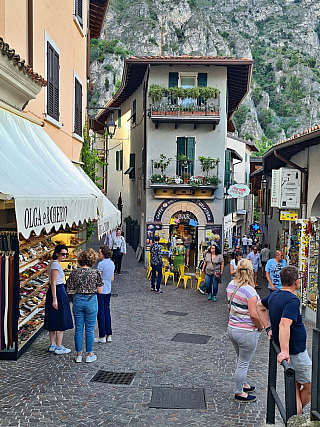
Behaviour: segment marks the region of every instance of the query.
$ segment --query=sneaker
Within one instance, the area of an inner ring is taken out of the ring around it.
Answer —
[[[208,296],[208,300],[211,300],[212,299],[212,295],[211,292]]]
[[[59,346],[61,347],[56,347],[54,351],[55,354],[59,355],[63,354],[67,354],[71,352],[71,349],[66,348],[63,346]]]
[[[213,296],[212,299],[215,303],[217,300],[216,296]]]
[[[107,337],[107,342],[112,342],[112,337],[113,336],[109,335]]]
[[[106,343],[106,337],[97,337],[99,338],[94,338],[94,342],[97,343]]]
[[[56,347],[55,343],[54,345],[50,345],[48,349],[49,352],[54,352],[56,348]]]
[[[86,363],[91,363],[97,360],[97,356],[94,354],[92,354],[92,356],[87,355],[86,358]]]
[[[75,362],[77,363],[81,363],[82,361],[82,355],[79,355],[75,357]]]
[[[155,291],[155,288],[151,288],[151,291]]]
[[[205,294],[205,291],[203,289],[202,290],[200,286],[198,289],[200,293]]]
[[[154,292],[158,294],[163,293],[163,291],[159,289],[160,290],[157,290]]]
[[[121,275],[121,272],[119,272],[118,275]]]

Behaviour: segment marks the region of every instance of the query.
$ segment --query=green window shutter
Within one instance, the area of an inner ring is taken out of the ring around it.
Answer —
[[[185,137],[178,137],[177,140],[177,156],[179,156],[181,154],[186,155],[186,154]]]
[[[198,87],[206,87],[207,85],[207,73],[198,73]]]
[[[187,140],[187,155],[188,159],[195,161],[195,137],[188,137]],[[190,162],[188,166],[188,172],[192,175],[193,175],[194,167],[194,162]]]
[[[118,128],[121,128],[121,109],[119,109],[118,112]]]
[[[246,171],[245,173],[245,184],[249,183],[248,182],[248,175]]]
[[[230,183],[230,178],[231,160],[231,152],[228,150],[226,150],[225,155],[225,186],[228,186]]]
[[[122,170],[123,170],[123,150],[120,150],[119,155],[119,169]]]
[[[247,153],[245,153],[245,162],[247,162],[248,158]]]
[[[119,170],[119,151],[116,151],[116,170]]]
[[[178,73],[176,72],[169,72],[169,87],[174,87],[178,86]]]
[[[131,179],[135,179],[135,153],[131,153],[130,156],[130,167],[131,167],[134,169],[130,172],[129,177]]]
[[[134,125],[136,122],[136,98],[134,101],[133,99],[132,115],[132,121]]]

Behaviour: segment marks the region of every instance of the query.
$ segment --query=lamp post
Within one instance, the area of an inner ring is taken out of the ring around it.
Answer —
[[[108,136],[109,136],[111,140],[115,134],[115,133],[117,126],[114,121],[113,119],[113,115],[112,115],[110,120],[109,121],[106,125]]]

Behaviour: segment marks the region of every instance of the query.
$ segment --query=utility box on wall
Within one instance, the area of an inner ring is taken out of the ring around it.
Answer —
[[[272,170],[272,178],[271,201],[271,207],[275,207],[285,209],[300,209],[301,197],[301,173],[299,170],[291,168],[281,168],[278,170]]]

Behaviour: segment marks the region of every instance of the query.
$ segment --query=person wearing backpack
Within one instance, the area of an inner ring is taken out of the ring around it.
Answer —
[[[126,243],[124,238],[121,234],[121,229],[117,229],[115,237],[112,240],[113,259],[115,266],[115,272],[119,275],[121,275],[121,268],[123,255],[127,254],[126,253]]]

